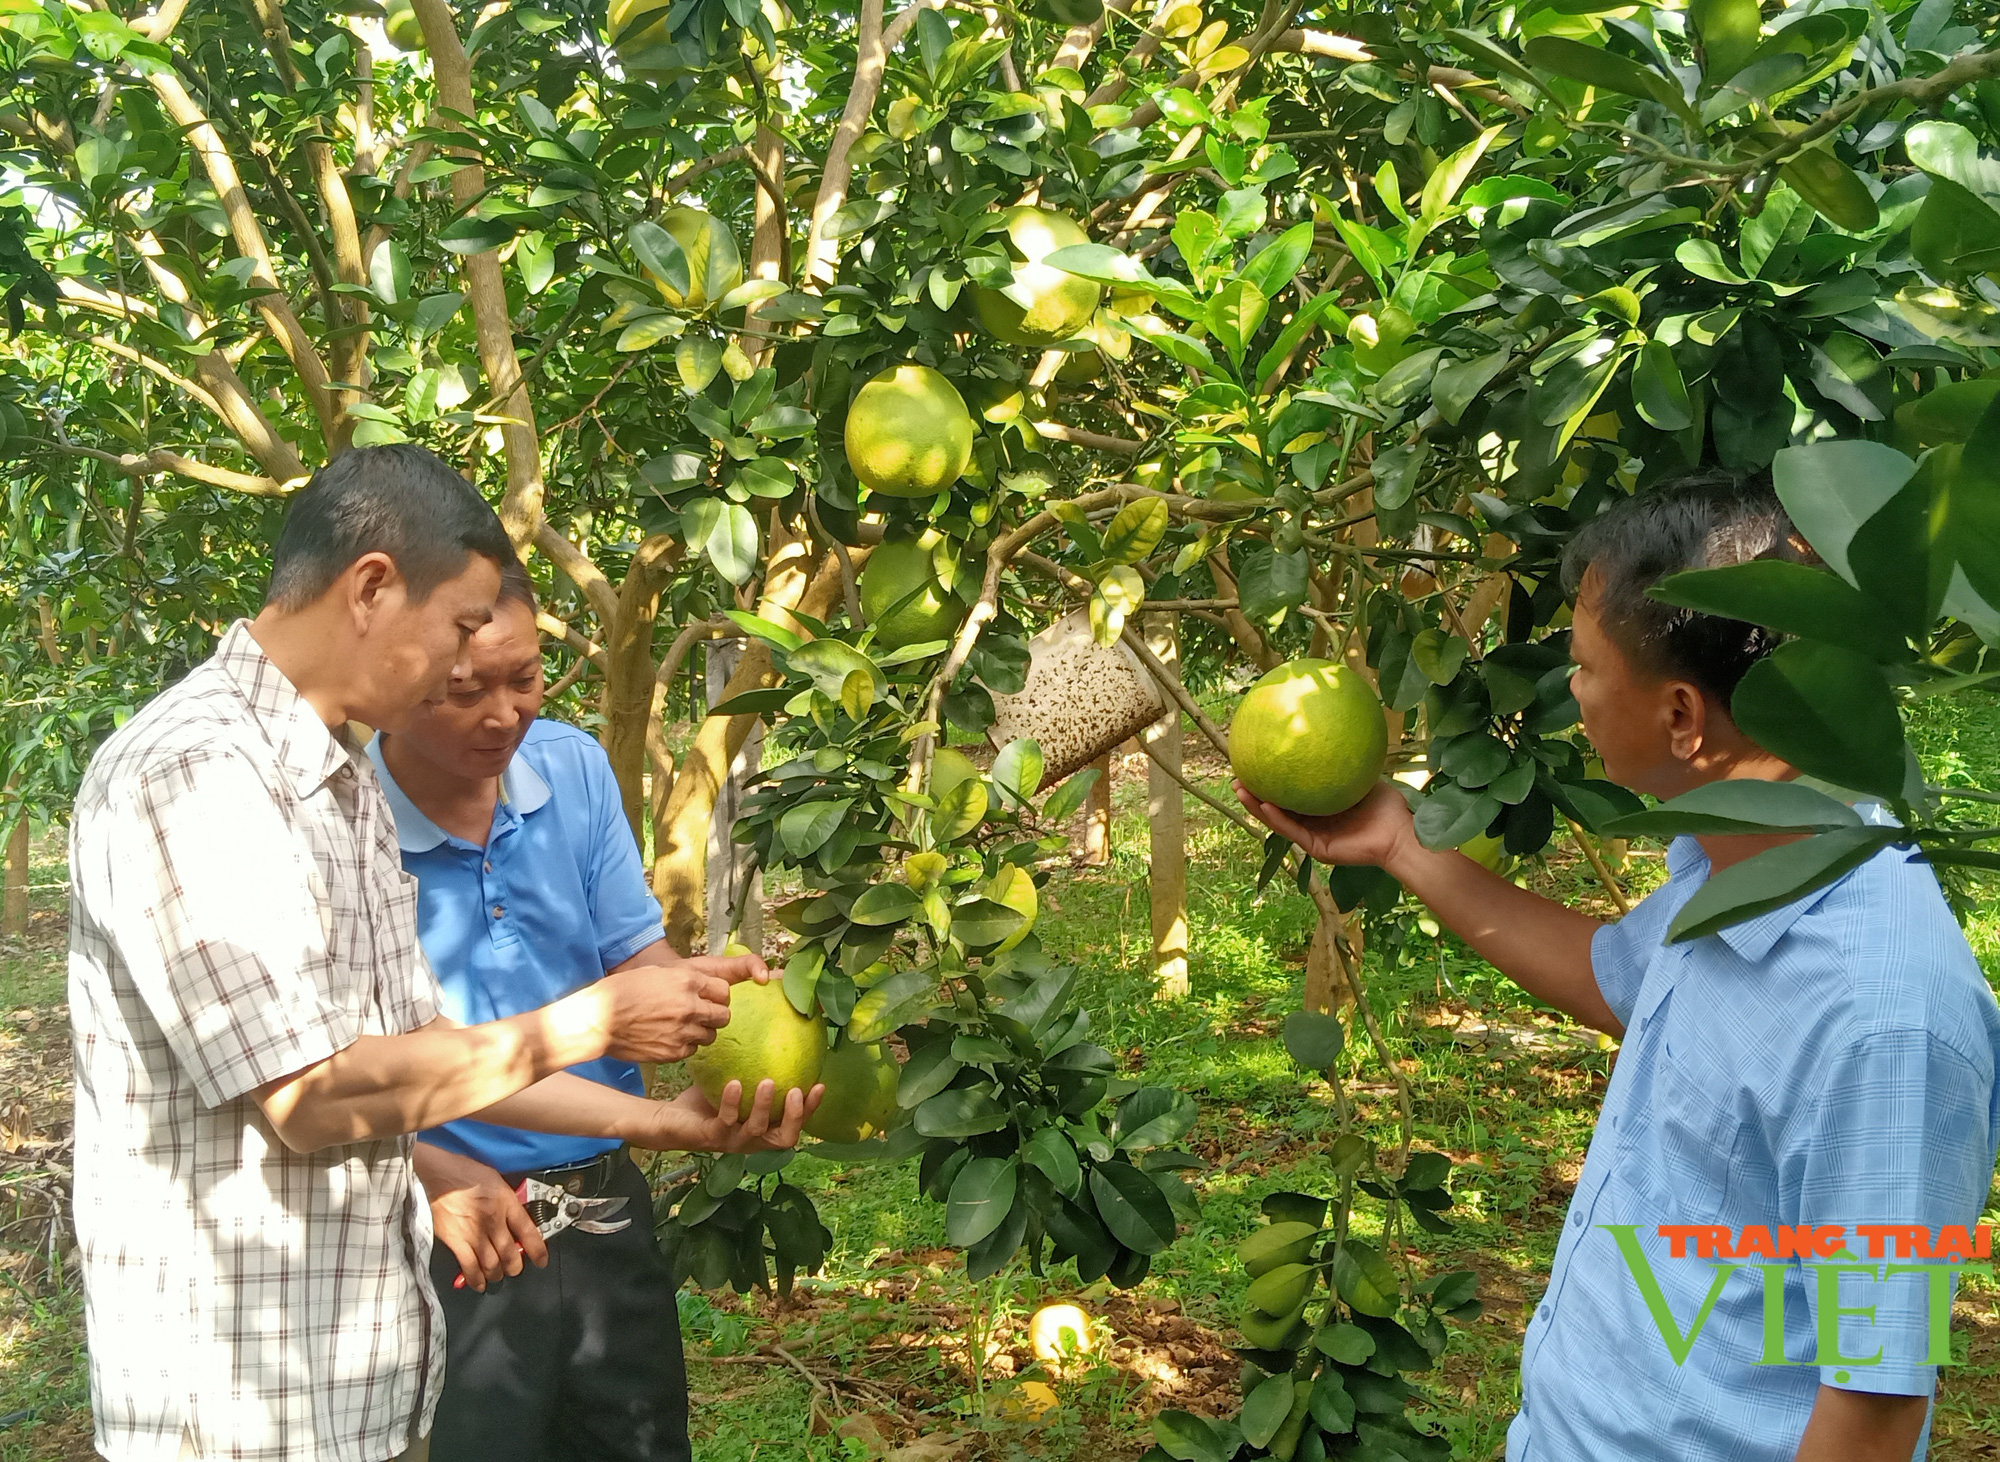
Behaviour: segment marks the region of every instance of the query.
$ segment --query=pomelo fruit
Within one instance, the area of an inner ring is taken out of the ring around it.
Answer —
[[[1514,860],[1506,853],[1503,837],[1481,834],[1459,845],[1457,850],[1487,870],[1504,876]]]
[[[665,22],[673,0],[610,0],[606,20],[606,38],[613,46],[623,67],[629,72],[634,71],[634,63],[646,50],[667,44],[669,37]]]
[[[1002,211],[1011,252],[1024,258],[1011,264],[1017,299],[997,290],[974,285],[971,292],[975,309],[984,327],[994,336],[1014,344],[1045,346],[1077,336],[1088,325],[1102,294],[1097,284],[1040,262],[1056,249],[1090,242],[1083,228],[1066,215],[1024,204]],[[1025,307],[1017,298],[1030,300]]]
[[[1059,1362],[1069,1357],[1086,1355],[1094,1350],[1089,1318],[1079,1306],[1069,1303],[1051,1303],[1043,1306],[1032,1315],[1029,1327],[1029,1344],[1035,1357],[1045,1363]]]
[[[934,752],[927,791],[933,799],[941,799],[957,786],[969,780],[977,780],[983,775],[976,763],[963,753],[944,746]]]
[[[907,362],[880,373],[860,389],[850,407],[844,430],[845,449],[858,479],[873,492],[895,497],[915,498],[932,496],[958,479],[971,459],[974,427],[964,400],[946,376],[930,368]]]
[[[741,1115],[748,1118],[758,1084],[767,1077],[775,1082],[774,1113],[793,1087],[807,1093],[818,1079],[826,1056],[824,1020],[799,1015],[785,995],[781,979],[762,984],[745,979],[730,986],[730,1023],[716,1032],[714,1043],[698,1049],[685,1063],[691,1078],[711,1104],[719,1106],[724,1088],[731,1079],[742,1082]]]
[[[826,1087],[821,1104],[803,1128],[808,1135],[822,1140],[841,1143],[859,1142],[884,1135],[904,1115],[895,1098],[901,1066],[883,1042],[863,1044],[845,1041],[826,1055],[819,1074]]]
[[[426,44],[421,25],[414,12],[412,0],[389,0],[386,10],[384,29],[391,43],[404,52],[423,50]]]
[[[688,206],[677,206],[664,213],[657,222],[679,244],[686,257],[690,283],[685,294],[657,275],[651,276],[666,301],[674,307],[697,311],[710,307],[743,282],[742,264],[736,242],[727,227],[704,211]]]
[[[1357,803],[1382,776],[1386,751],[1386,730],[1380,698],[1363,677],[1346,666],[1322,659],[1302,658],[1277,667],[1258,680],[1239,702],[1230,726],[1230,759],[1236,777],[1257,798],[1297,814],[1321,816],[1342,812]]]
[[[970,611],[937,577],[931,552],[939,537],[933,530],[915,538],[885,541],[873,551],[860,575],[858,587],[863,611],[876,633],[875,643],[886,650],[929,641],[950,640]]]

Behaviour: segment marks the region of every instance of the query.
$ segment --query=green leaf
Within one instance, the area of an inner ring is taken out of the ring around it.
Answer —
[[[870,988],[856,1000],[847,1024],[848,1038],[864,1044],[881,1039],[915,1017],[934,996],[937,987],[934,973],[928,967],[897,971]]]
[[[1087,768],[1072,775],[1044,802],[1041,812],[1042,820],[1052,823],[1061,823],[1073,816],[1083,805],[1101,774],[1097,768]]]
[[[1932,278],[1948,283],[2000,269],[2000,214],[1989,203],[1946,177],[1934,179],[1910,231],[1910,251]]]
[[[1704,239],[1688,239],[1677,245],[1675,259],[1691,273],[1712,282],[1735,285],[1746,285],[1751,281],[1724,258],[1719,248],[1713,241]]]
[[[1949,181],[1964,190],[1982,197],[2000,196],[2000,161],[1983,155],[1975,134],[1957,123],[1926,119],[1911,125],[1902,138],[1909,160],[1935,178]]]
[[[1419,218],[1419,233],[1426,233],[1444,218],[1462,188],[1485,153],[1504,129],[1504,125],[1496,125],[1486,129],[1456,150],[1429,174],[1422,191]]]
[[[1163,1251],[1175,1238],[1176,1226],[1170,1205],[1151,1176],[1128,1163],[1115,1161],[1096,1164],[1090,1171],[1089,1188],[1105,1226],[1120,1243],[1137,1253],[1150,1255]]]
[[[944,844],[956,841],[980,825],[988,812],[989,798],[985,783],[981,779],[969,778],[954,786],[938,799],[932,818],[932,832],[937,842]]]
[[[1012,1158],[985,1157],[973,1159],[960,1170],[950,1189],[946,1207],[945,1224],[947,1243],[967,1249],[998,1229],[1013,1205],[1018,1187],[1018,1163]]]
[[[1310,331],[1327,315],[1335,316],[1336,324],[1345,324],[1346,314],[1339,308],[1335,290],[1327,290],[1317,295],[1293,316],[1256,364],[1256,375],[1260,381],[1270,377],[1294,352]]]
[[[1227,1448],[1217,1434],[1215,1424],[1207,1419],[1182,1410],[1166,1410],[1157,1414],[1150,1425],[1158,1447],[1176,1462],[1231,1462],[1234,1448]]]
[[[1902,836],[1897,828],[1857,827],[1819,834],[1773,848],[1710,876],[1675,917],[1667,933],[1668,944],[1705,936],[1784,906],[1845,875]]]
[[[1856,234],[1871,232],[1880,222],[1880,206],[1858,173],[1825,148],[1804,148],[1780,168],[1780,177],[1819,214],[1837,228]]]
[[[863,891],[850,908],[849,917],[853,923],[874,927],[896,924],[914,916],[920,910],[921,902],[919,895],[904,883],[877,883]]]
[[[1438,626],[1433,626],[1418,633],[1411,641],[1410,658],[1434,686],[1449,685],[1456,677],[1466,658],[1468,647],[1464,640]]]
[[[1044,760],[1041,746],[1031,738],[1013,738],[996,753],[989,775],[992,782],[1024,806],[1037,790],[1043,774]]]
[[[1337,1370],[1324,1367],[1314,1380],[1309,1403],[1312,1417],[1322,1430],[1330,1434],[1339,1435],[1353,1429],[1356,1410],[1353,1398],[1348,1395]],[[1365,1333],[1351,1326],[1341,1328],[1352,1330],[1366,1338]]]
[[[455,291],[428,296],[417,302],[411,324],[412,332],[421,338],[436,334],[455,316],[464,303],[464,294]]]
[[[898,1106],[906,1110],[915,1108],[946,1089],[962,1068],[962,1064],[952,1055],[950,1040],[934,1040],[914,1047],[899,1073],[897,1097]],[[849,1037],[853,1038],[852,1019],[849,1020]]]
[[[1313,236],[1313,224],[1306,222],[1295,225],[1254,255],[1239,271],[1238,277],[1254,286],[1265,299],[1275,299],[1290,282],[1311,251]]]
[[[1057,1192],[1074,1200],[1082,1191],[1082,1172],[1073,1143],[1058,1128],[1045,1127],[1037,1130],[1022,1150],[1022,1159],[1043,1173]]]
[[[725,612],[725,616],[749,634],[785,651],[795,650],[805,643],[802,637],[790,629],[747,611],[732,609]]]
[[[1949,493],[1948,532],[1959,568],[1974,591],[1989,603],[2000,604],[2000,396],[1996,396],[1983,412],[1963,450]]]
[[[1527,41],[1522,52],[1531,65],[1585,84],[1640,99],[1649,99],[1668,106],[1684,117],[1690,112],[1680,85],[1657,72],[1601,47],[1558,36],[1544,35]]]
[[[1836,784],[1899,799],[1905,782],[1905,742],[1896,702],[1880,670],[1865,657],[1837,646],[1811,641],[1795,641],[1783,645],[1750,668],[1731,697],[1731,715],[1737,726],[1757,744],[1805,773]]]
[[[1233,361],[1240,363],[1248,344],[1265,317],[1269,302],[1253,283],[1239,279],[1221,287],[1211,298],[1205,310],[1205,321],[1212,336],[1221,342]]]
[[[1020,911],[984,897],[977,897],[952,907],[951,934],[969,948],[982,948],[998,944],[1020,930],[1028,920]]]
[[[1736,74],[1761,42],[1761,18],[1758,0],[1692,0],[1687,11],[1702,46],[1704,75],[1709,80]]]
[[[682,539],[690,551],[703,553],[722,575],[733,584],[746,583],[757,566],[758,535],[755,521],[744,506],[714,497],[694,499],[681,514]],[[837,683],[828,694],[838,696]]]
[[[838,828],[854,802],[852,798],[806,802],[787,809],[778,822],[779,839],[794,860],[808,857],[824,845]]]
[[[488,252],[500,248],[522,231],[517,221],[506,219],[486,219],[468,215],[455,220],[436,235],[437,242],[449,252],[460,256]]]
[[[1262,1448],[1269,1444],[1289,1417],[1294,1395],[1294,1379],[1288,1370],[1267,1377],[1245,1398],[1239,1420],[1245,1439],[1252,1447]]]
[[[722,342],[712,337],[685,334],[676,345],[675,366],[685,392],[692,396],[704,390],[720,371],[723,354]]]
[[[1708,127],[1802,80],[1809,69],[1807,57],[1793,52],[1777,52],[1762,57],[1743,68],[1717,89],[1703,105],[1700,114],[1701,125]]]
[[[819,978],[825,964],[825,949],[819,945],[811,944],[797,949],[786,963],[783,978],[783,988],[788,1000],[801,1015],[812,1015],[817,1011],[816,992]]]
[[[876,699],[887,693],[889,686],[886,675],[862,652],[845,642],[829,638],[811,640],[788,654],[787,665],[793,672],[806,674],[820,692],[837,702],[849,676],[859,671],[867,675],[874,684]]]
[[[1400,1296],[1400,1288],[1394,1270],[1372,1247],[1360,1241],[1351,1239],[1334,1251],[1333,1278],[1337,1293],[1350,1308],[1361,1314],[1386,1318],[1394,1315]]]
[[[918,1132],[927,1137],[962,1138],[999,1130],[1007,1125],[1009,1118],[1008,1109],[1000,1104],[986,1087],[950,1089],[927,1100],[916,1108],[912,1120]]]
[[[1654,339],[1642,347],[1635,358],[1631,381],[1634,404],[1641,418],[1656,429],[1677,433],[1692,424],[1693,416],[1689,393],[1671,348],[1663,342]]]
[[[386,304],[393,305],[401,303],[407,298],[412,278],[412,267],[407,251],[400,243],[392,240],[377,248],[369,264],[370,283],[376,295]]]
[[[1052,268],[1109,286],[1150,288],[1155,282],[1141,263],[1109,245],[1097,243],[1064,246],[1044,256],[1042,262]]]
[[[1747,623],[1769,626],[1784,633],[1832,643],[1885,662],[1906,658],[1908,649],[1878,603],[1826,569],[1780,560],[1753,560],[1719,568],[1681,572],[1662,580],[1647,592],[1651,599]]]
[[[1115,563],[1129,565],[1136,564],[1153,554],[1171,521],[1166,499],[1151,497],[1131,501],[1121,508],[1104,530],[1101,549],[1103,557]]]
[[[1780,450],[1771,462],[1776,492],[1789,517],[1820,557],[1849,583],[1857,582],[1848,562],[1848,546],[1858,529],[1907,483],[1918,465],[1895,449],[1878,442],[1849,440],[1818,442]]]
[[[1431,381],[1431,398],[1440,415],[1450,424],[1457,425],[1465,411],[1510,359],[1510,351],[1504,348],[1469,360],[1443,363],[1436,370]]]
[[[1859,814],[1846,804],[1802,783],[1753,780],[1725,780],[1704,785],[1658,806],[1606,822],[1600,831],[1612,837],[1796,833],[1838,830],[1862,825]]]
[[[1309,1070],[1323,1071],[1331,1067],[1345,1045],[1345,1031],[1338,1019],[1327,1013],[1301,1010],[1288,1015],[1283,1026],[1283,1039],[1287,1052],[1297,1064]]]
[[[1352,1324],[1342,1323],[1321,1329],[1315,1337],[1315,1348],[1329,1358],[1343,1365],[1358,1366],[1366,1362],[1374,1353],[1376,1346],[1374,1338],[1366,1331]]]
[[[685,323],[680,317],[662,312],[653,312],[634,319],[622,330],[615,345],[616,350],[629,353],[648,349],[664,340],[677,337],[682,331]]]
[[[1176,1141],[1192,1128],[1197,1117],[1194,1100],[1180,1092],[1165,1087],[1141,1087],[1124,1098],[1116,1107],[1109,1135],[1121,1150],[1132,1151],[1168,1146]]]

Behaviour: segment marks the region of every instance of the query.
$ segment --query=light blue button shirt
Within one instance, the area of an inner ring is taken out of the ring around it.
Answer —
[[[486,847],[450,835],[415,807],[384,765],[379,736],[368,747],[395,818],[404,869],[418,880],[418,937],[443,989],[445,1015],[464,1024],[482,1023],[540,1008],[581,988],[664,936],[659,904],[652,898],[609,762],[596,740],[562,723],[537,720],[507,768]],[[423,1140],[481,1160],[505,1173],[579,1163],[618,1146],[616,1141],[541,1134],[465,1119],[424,1132]],[[643,1079],[633,1063],[604,1058],[571,1068],[571,1073],[643,1095]]]
[[[1876,1306],[1875,1315],[1839,1318],[1840,1353],[1880,1363],[1817,1366],[1818,1279],[1793,1264],[1783,1274],[1785,1364],[1765,1364],[1765,1274],[1747,1267],[1729,1276],[1684,1363],[1676,1364],[1608,1225],[1633,1225],[1680,1334],[1687,1334],[1724,1259],[1672,1258],[1661,1224],[1782,1225],[1975,1224],[1989,1191],[2000,1128],[2000,1009],[1926,865],[1892,847],[1824,889],[1713,936],[1665,947],[1667,925],[1708,876],[1708,860],[1691,837],[1668,849],[1669,882],[1593,940],[1595,978],[1626,1033],[1555,1256],[1550,1283],[1523,1341],[1523,1408],[1508,1430],[1507,1462],[1791,1462],[1822,1382],[1852,1390],[1929,1396],[1927,1275],[1839,1277],[1841,1306]],[[1851,1241],[1860,1263],[1869,1263],[1865,1240]],[[1928,1421],[1914,1456],[1927,1451]]]

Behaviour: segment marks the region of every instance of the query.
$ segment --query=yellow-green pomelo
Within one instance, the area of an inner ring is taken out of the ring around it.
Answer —
[[[971,459],[974,430],[972,418],[961,395],[946,377],[929,367],[908,363],[887,369],[864,385],[854,398],[847,417],[844,435],[847,454],[858,479],[872,491],[893,497],[928,498],[958,479]]]
[[[775,1083],[774,1111],[793,1087],[807,1092],[818,1081],[826,1054],[824,1020],[799,1015],[786,996],[780,979],[764,984],[745,979],[731,986],[729,1023],[717,1032],[713,1043],[696,1051],[686,1063],[690,1077],[712,1105],[719,1105],[724,1088],[731,1079],[742,1082],[740,1112],[748,1118],[758,1084],[767,1077]]]
[[[927,791],[933,799],[941,799],[957,786],[967,781],[979,779],[983,775],[976,763],[963,753],[951,748],[939,748],[934,752]]]
[[[1322,659],[1302,658],[1273,669],[1255,683],[1239,704],[1231,721],[1229,740],[1232,769],[1246,788],[1261,800],[1302,815],[1328,815],[1344,811],[1359,801],[1382,776],[1386,750],[1386,729],[1380,699],[1364,678],[1346,666]]]
[[[1513,860],[1506,854],[1503,837],[1481,834],[1459,845],[1457,850],[1491,872],[1501,875]]]
[[[414,11],[412,0],[389,0],[386,10],[384,28],[390,42],[403,51],[422,50],[425,45],[424,33]]]
[[[951,639],[963,621],[969,608],[937,578],[931,552],[938,536],[933,531],[916,538],[887,541],[875,548],[858,578],[862,609],[876,633],[876,644],[887,650],[918,643]]]
[[[984,327],[998,338],[1016,344],[1044,346],[1075,337],[1088,325],[1102,294],[1098,284],[1040,262],[1057,249],[1090,242],[1083,228],[1064,214],[1023,204],[1002,212],[1011,254],[1023,255],[1023,261],[1011,262],[1016,299],[998,290],[977,286],[972,288],[974,306]]]
[[[846,1041],[826,1055],[819,1074],[826,1087],[821,1104],[803,1128],[808,1135],[826,1141],[844,1143],[858,1142],[881,1136],[899,1121],[903,1114],[895,1099],[901,1066],[883,1042],[863,1044]]]
[[[689,287],[684,293],[657,275],[652,276],[664,299],[677,309],[700,310],[714,304],[743,282],[740,254],[734,238],[726,226],[702,210],[685,205],[669,209],[657,222],[681,247],[688,265]]]

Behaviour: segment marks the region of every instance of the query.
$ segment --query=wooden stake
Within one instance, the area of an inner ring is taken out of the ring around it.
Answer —
[[[1189,994],[1186,851],[1184,797],[1177,775],[1183,771],[1183,733],[1180,708],[1174,703],[1168,713],[1140,733],[1148,757],[1148,810],[1150,830],[1150,893],[1155,999],[1180,1000]],[[1169,667],[1178,664],[1178,638],[1174,620],[1165,614],[1146,616],[1146,636],[1150,648]]]
[[[28,814],[23,809],[18,816],[7,840],[5,877],[4,910],[0,912],[0,928],[10,935],[24,935],[28,932],[30,915],[29,884],[30,830]]]
[[[1106,866],[1111,860],[1111,798],[1113,774],[1112,754],[1108,752],[1090,764],[1101,773],[1092,788],[1085,809],[1082,862],[1086,866]]]

